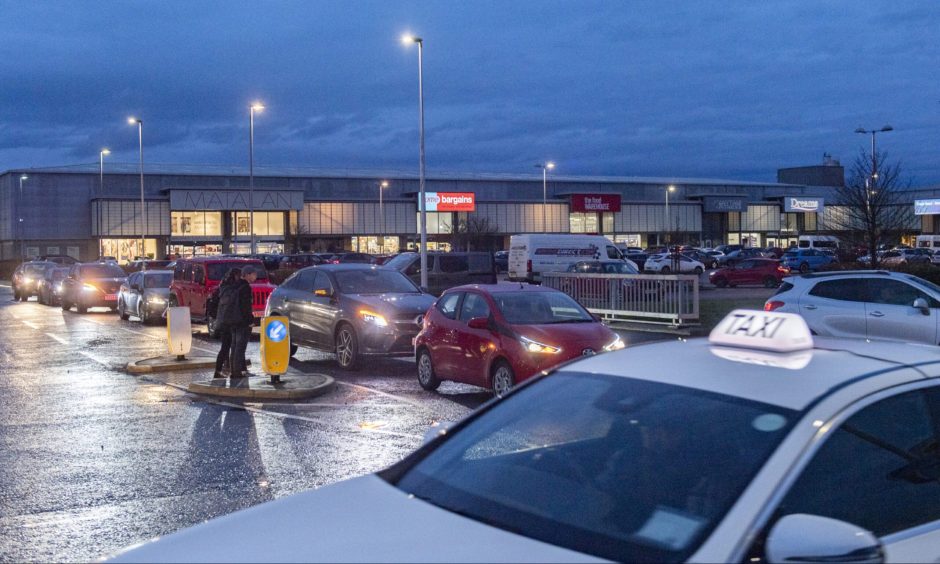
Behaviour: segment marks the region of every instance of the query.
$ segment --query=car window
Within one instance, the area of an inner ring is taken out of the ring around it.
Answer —
[[[371,268],[371,269],[340,271],[334,273],[337,284],[337,291],[344,294],[371,294],[394,293],[416,293],[421,292],[411,280],[399,271],[381,268]]]
[[[469,271],[469,266],[467,258],[465,255],[439,255],[437,258],[440,272],[448,273],[465,272]]]
[[[144,284],[146,288],[168,288],[171,282],[172,274],[169,272],[160,272],[162,273],[142,276]]]
[[[174,280],[184,280],[184,276],[185,266],[186,263],[178,262],[174,269]]]
[[[608,245],[606,248],[608,258],[616,260],[621,258],[622,255],[616,247],[610,246]]]
[[[937,303],[929,295],[911,285],[897,280],[889,279],[877,279],[871,278],[868,283],[870,296],[869,301],[876,304],[904,306],[911,306],[916,299],[922,298],[930,302]]]
[[[494,295],[494,300],[498,309],[510,324],[518,324],[522,325],[594,322],[594,318],[581,306],[569,296],[561,292],[550,292],[521,291],[517,292],[500,292]]]
[[[119,267],[105,264],[87,264],[80,267],[80,277],[87,279],[110,278],[122,278],[126,277],[126,273]]]
[[[446,317],[450,319],[456,319],[457,313],[457,308],[460,298],[463,294],[460,292],[453,292],[455,293],[448,294],[439,299],[436,305],[437,309]]]
[[[739,269],[750,269],[755,267],[755,263],[754,261],[746,260],[748,261],[743,261],[739,263],[737,265]]]
[[[192,263],[185,263],[182,276],[183,280],[188,282],[192,281],[193,271],[193,267]]]
[[[828,280],[817,283],[808,294],[816,297],[836,300],[856,302],[864,302],[868,301],[868,290],[865,278],[844,278],[846,279]]]
[[[685,561],[724,516],[796,419],[790,410],[682,387],[623,377],[562,371],[535,382],[498,403],[412,463],[395,482],[398,489],[447,510],[542,541],[616,561],[637,562]]]
[[[481,295],[471,292],[467,292],[463,301],[459,318],[462,321],[466,322],[473,318],[480,317],[484,317],[488,318],[490,315],[490,310],[485,298]]]
[[[927,391],[909,392],[880,401],[860,411],[829,435],[826,441],[789,491],[777,511],[778,517],[796,513],[803,513],[843,520],[872,531],[878,537],[940,519],[940,452],[935,429],[940,422],[940,393],[934,388]]]
[[[205,269],[203,265],[194,265],[193,271],[194,273],[194,282],[198,284],[203,284],[205,281]]]
[[[326,273],[319,271],[311,271],[304,274],[315,275],[312,281],[312,289],[311,291],[315,293],[318,290],[325,290],[328,294],[332,293],[333,287],[332,283],[329,277]],[[308,278],[306,275],[302,280],[302,284],[306,285]]]

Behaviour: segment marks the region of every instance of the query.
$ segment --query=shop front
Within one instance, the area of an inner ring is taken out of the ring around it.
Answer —
[[[569,224],[571,233],[599,234],[614,234],[615,215],[621,211],[621,194],[571,194],[569,208]]]

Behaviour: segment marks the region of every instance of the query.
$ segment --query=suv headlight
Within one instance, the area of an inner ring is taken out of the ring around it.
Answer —
[[[524,336],[520,336],[520,341],[528,352],[537,353],[556,354],[562,351],[560,348],[537,342]]]
[[[153,304],[161,305],[166,303],[166,299],[161,296],[156,295],[148,297],[147,302]]]
[[[368,323],[373,324],[378,327],[387,327],[388,323],[385,317],[378,313],[367,310],[360,310],[359,314],[362,319]]]
[[[608,352],[622,349],[626,346],[620,335],[616,335],[615,339],[604,347],[604,351]]]
[[[83,290],[88,292],[97,291],[100,289],[92,284],[86,283],[84,283],[82,288]]]

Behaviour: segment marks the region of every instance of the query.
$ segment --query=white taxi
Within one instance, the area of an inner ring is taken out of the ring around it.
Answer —
[[[709,337],[644,345],[571,363],[521,386],[501,400],[490,402],[392,467],[381,472],[256,506],[139,546],[116,557],[120,562],[149,561],[516,561],[881,562],[938,561],[940,549],[940,348],[929,346],[813,338],[803,319],[793,314],[737,310],[724,319]]]

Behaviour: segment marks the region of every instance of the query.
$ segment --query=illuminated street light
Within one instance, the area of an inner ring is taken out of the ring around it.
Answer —
[[[546,217],[547,203],[547,171],[555,168],[555,163],[550,161],[536,164],[535,167],[542,169],[543,175],[543,203],[542,207],[543,223],[543,232],[547,232],[547,221]]]
[[[386,230],[386,226],[384,210],[383,203],[383,191],[389,187],[389,183],[387,180],[383,180],[378,183],[379,189],[379,197],[380,215],[382,223],[383,251],[384,253],[384,237],[387,235]]]
[[[25,235],[22,215],[21,206],[23,195],[23,182],[29,179],[28,175],[24,174],[19,177],[19,192],[17,200],[17,227],[19,228],[20,238],[21,256],[22,260],[26,261],[25,250]]]
[[[249,107],[250,121],[249,165],[249,220],[250,242],[250,254],[256,254],[256,240],[253,225],[254,206],[253,205],[253,187],[254,183],[253,172],[253,150],[254,128],[254,116],[256,111],[262,111],[265,107],[260,102],[255,102]]]
[[[139,169],[140,185],[141,235],[139,252],[142,257],[146,255],[145,248],[145,238],[147,227],[147,221],[145,205],[143,157],[142,132],[142,120],[135,117],[128,117],[128,123],[132,125],[136,124],[138,126],[139,146]]]
[[[425,139],[424,116],[423,75],[423,39],[406,33],[401,39],[404,44],[416,43],[418,45],[419,95],[419,197],[420,223],[420,246],[421,286],[424,290],[428,287],[427,260],[427,222],[425,180]]]
[[[873,129],[869,130],[859,127],[855,131],[855,133],[871,135],[871,148],[872,170],[870,178],[870,187],[874,188],[876,184],[878,177],[876,147],[876,135],[877,133],[893,131],[893,127],[889,125],[885,125],[881,129],[877,130]]]
[[[675,191],[676,187],[673,185],[667,185],[665,192],[665,221],[664,223],[666,234],[668,234],[670,230],[671,218],[669,212],[669,194]]]

